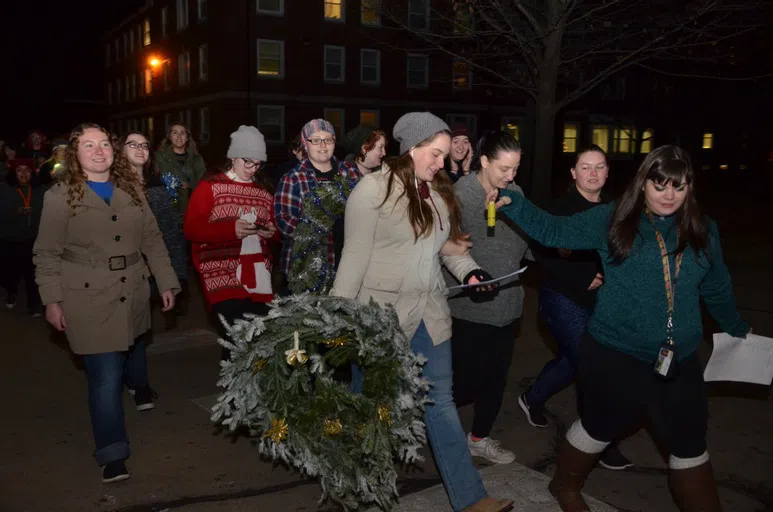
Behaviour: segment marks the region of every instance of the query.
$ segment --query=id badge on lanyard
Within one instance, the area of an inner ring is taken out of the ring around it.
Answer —
[[[675,267],[672,280],[671,267],[668,253],[665,242],[661,234],[655,225],[654,218],[648,208],[644,210],[655,228],[655,234],[660,249],[664,275],[664,281],[668,308],[667,327],[667,334],[666,339],[660,346],[654,365],[654,371],[656,375],[667,379],[674,376],[676,367],[676,348],[673,336],[673,319],[675,295],[675,286],[679,273],[682,261],[682,252],[677,255],[675,261]],[[679,237],[679,233],[677,230],[677,241]]]

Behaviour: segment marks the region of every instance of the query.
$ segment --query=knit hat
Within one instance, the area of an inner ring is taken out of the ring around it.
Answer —
[[[430,112],[411,112],[400,117],[394,126],[393,131],[393,137],[400,145],[400,155],[405,154],[418,144],[423,141],[430,138],[439,132],[444,131],[449,131],[449,126],[442,120]]]
[[[17,159],[10,160],[8,164],[9,170],[14,173],[19,167],[24,166],[28,167],[33,172],[37,169],[37,165],[34,159],[30,158],[15,158]]]
[[[231,141],[227,154],[227,158],[244,158],[263,162],[267,161],[266,145],[264,137],[255,126],[241,125],[238,129],[230,135]]]
[[[62,139],[57,139],[53,142],[51,147],[52,151],[56,150],[59,147],[65,147],[65,149],[68,145],[68,143],[66,140]]]
[[[451,132],[451,139],[462,136],[466,137],[471,140],[470,134],[468,129],[465,125],[457,124],[452,127]]]
[[[362,147],[370,136],[376,129],[375,127],[361,124],[347,133],[344,139],[343,144],[346,153],[350,154],[359,155]]]
[[[329,133],[335,138],[335,130],[332,124],[326,120],[321,118],[312,120],[305,124],[301,132],[304,140],[308,141],[312,134],[320,131]]]

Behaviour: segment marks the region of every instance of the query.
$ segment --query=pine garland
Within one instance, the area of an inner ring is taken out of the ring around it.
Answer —
[[[326,294],[332,286],[335,276],[335,270],[328,260],[329,236],[336,219],[344,217],[346,201],[354,184],[344,177],[339,175],[328,183],[320,183],[303,197],[303,207],[302,214],[293,233],[293,238],[288,285],[292,293],[312,292],[318,294]]]
[[[228,327],[230,341],[220,340],[221,344],[231,350],[231,360],[223,362],[219,384],[225,389],[213,410],[212,418],[233,430],[246,426],[252,435],[259,436],[259,451],[274,460],[281,460],[318,479],[322,488],[322,499],[330,498],[347,510],[374,503],[385,510],[391,509],[397,497],[395,459],[408,463],[420,460],[419,450],[427,441],[422,419],[429,383],[420,372],[426,359],[413,353],[392,306],[381,307],[373,301],[367,305],[343,298],[301,294],[275,301],[266,317],[251,316]],[[352,394],[349,384],[333,380],[334,368],[356,362],[365,374],[362,394]]]

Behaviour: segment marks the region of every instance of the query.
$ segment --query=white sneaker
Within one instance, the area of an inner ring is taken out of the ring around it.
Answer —
[[[500,442],[488,437],[476,442],[472,440],[471,434],[467,434],[467,444],[471,455],[484,458],[495,464],[508,464],[513,462],[516,458],[514,453],[501,447]]]

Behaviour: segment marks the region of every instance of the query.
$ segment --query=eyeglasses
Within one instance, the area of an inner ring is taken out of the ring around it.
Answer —
[[[140,148],[145,151],[149,151],[150,147],[149,143],[128,142],[124,145],[127,146],[132,150],[136,150]]]
[[[257,160],[243,159],[245,169],[251,169],[257,167],[261,165],[261,162]]]
[[[324,141],[325,145],[333,145],[335,142],[335,138],[313,138],[308,140],[309,143],[315,146],[322,144]]]

